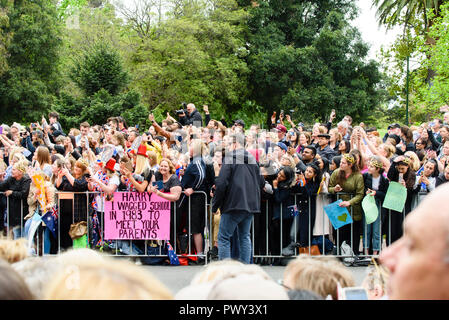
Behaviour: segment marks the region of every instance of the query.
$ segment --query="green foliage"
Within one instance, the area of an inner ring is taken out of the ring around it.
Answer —
[[[247,15],[244,10],[237,7],[235,1],[227,0],[215,1],[216,6],[212,7],[205,6],[207,1],[197,1],[189,6],[187,1],[183,2],[185,6],[179,9],[183,14],[163,22],[155,29],[152,37],[144,39],[131,58],[131,71],[134,76],[132,86],[136,88],[142,93],[143,101],[153,109],[168,111],[178,110],[182,102],[191,102],[199,106],[205,104],[209,105],[212,118],[219,118],[227,112],[238,109],[246,100],[248,94],[247,87],[248,69],[244,60],[246,53],[244,38],[242,34]]]
[[[106,124],[108,117],[122,115],[128,123],[133,125],[138,124],[144,124],[148,115],[148,109],[140,103],[140,94],[133,90],[117,95],[112,95],[104,89],[99,89],[94,95],[80,99],[75,98],[67,94],[63,94],[53,106],[53,109],[62,115],[61,122],[64,128],[78,128],[81,122],[86,121],[92,124]]]
[[[119,55],[116,51],[106,44],[102,43],[97,43],[92,49],[85,53],[81,60],[76,63],[71,72],[72,79],[87,96],[91,96],[102,89],[104,89],[112,95],[116,95],[127,85],[128,79],[128,74],[124,71],[123,64]]]
[[[12,5],[12,1],[8,0],[2,0],[0,3],[0,76],[8,69],[8,65],[7,58],[8,55],[7,48],[9,44],[11,36],[12,36],[11,32],[7,32],[6,29],[9,28],[9,18],[8,13]]]
[[[430,84],[426,83],[425,78],[418,76],[414,78],[417,88],[417,94],[420,104],[424,106],[425,113],[432,113],[430,116],[438,114],[441,106],[448,104],[449,100],[449,32],[447,27],[449,22],[449,4],[447,3],[441,6],[441,16],[435,19],[433,24],[429,31],[429,37],[434,38],[436,43],[432,46],[428,46],[423,38],[419,44],[419,48],[429,58],[423,61],[423,68],[435,70],[435,75]]]
[[[44,0],[29,1],[25,0],[15,2],[7,12],[9,24],[2,26],[2,32],[12,36],[6,48],[8,69],[0,77],[0,117],[6,121],[21,121],[25,122],[39,118],[49,107],[60,87],[59,68],[59,52],[62,43],[61,34],[61,28],[55,7],[50,1]],[[5,1],[1,1],[1,7],[3,10]]]
[[[356,9],[351,1],[310,1],[306,2],[288,1],[258,1],[258,6],[250,7],[251,17],[249,22],[250,34],[249,32],[250,52],[248,62],[251,72],[251,81],[252,97],[270,116],[273,111],[294,109],[300,118],[294,121],[312,122],[316,120],[324,121],[332,109],[336,109],[338,115],[350,114],[356,120],[365,118],[382,100],[378,88],[381,78],[377,63],[373,61],[364,62],[369,48],[362,42],[359,32],[348,24],[348,20],[355,17]]]

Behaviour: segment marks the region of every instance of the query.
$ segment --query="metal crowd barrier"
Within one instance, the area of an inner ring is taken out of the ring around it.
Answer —
[[[36,233],[33,240],[35,247],[35,254],[41,256],[57,254],[71,247],[61,248],[61,219],[67,219],[67,217],[61,217],[61,200],[70,200],[72,208],[72,217],[70,224],[81,221],[87,221],[87,239],[88,247],[94,249],[100,249],[93,247],[91,242],[92,238],[92,219],[95,212],[92,206],[92,200],[98,195],[102,200],[105,193],[99,192],[60,192],[56,192],[58,209],[57,230],[57,245],[56,252],[52,253],[47,253],[49,248],[46,248],[44,237],[44,227]],[[104,254],[110,256],[142,257],[159,258],[168,258],[167,252],[163,251],[166,241],[156,240],[137,240],[145,243],[143,250],[135,250],[135,246],[136,241],[130,240],[104,240],[104,217],[102,213],[98,217],[100,223],[101,239],[109,244],[101,248]],[[188,199],[187,217],[188,223],[188,236],[187,245],[188,251],[181,255],[178,251],[177,235],[179,230],[177,230],[178,214],[182,214],[176,202],[170,202],[173,209],[173,215],[171,218],[175,221],[171,221],[174,243],[171,243],[178,257],[203,258],[207,264],[207,248],[200,254],[195,253],[192,245],[191,218],[192,210],[196,210],[191,205],[191,197],[187,197]],[[9,197],[5,196],[7,201],[5,210],[6,214],[5,228],[7,235],[13,238],[23,237],[25,229],[25,222],[24,218],[29,212],[23,212],[23,199],[21,202],[20,217],[21,225],[14,227],[10,227]],[[85,212],[75,213],[75,196],[85,196],[86,200]],[[208,203],[206,193],[201,191],[195,191],[194,194],[200,194],[204,195],[204,218],[205,224],[207,227],[208,215]],[[149,245],[157,243],[158,250],[149,252]],[[75,215],[82,216],[80,220],[75,221]],[[204,238],[204,248],[208,242]],[[0,192],[0,197],[5,193]],[[0,212],[3,216],[5,212]],[[107,249],[104,247],[113,247]],[[15,235],[12,234],[14,229]],[[122,244],[122,248],[118,247]],[[41,216],[44,213],[40,212]]]
[[[282,211],[279,220],[279,230],[275,230],[270,209],[273,204],[265,200],[261,213],[253,218],[251,230],[252,236],[252,252],[255,259],[265,258],[269,259],[286,257],[281,251],[290,243],[285,243],[283,239],[285,223],[282,218]],[[321,237],[322,241],[320,250],[322,255],[330,255],[341,258],[350,257],[341,253],[340,242],[340,230],[335,230],[329,221],[329,234],[327,234],[325,225],[327,218],[324,208],[320,215],[316,212],[315,220],[312,222],[311,210],[311,198],[307,196],[308,208],[308,213],[298,213],[309,215],[308,236],[306,247],[306,252],[311,253],[311,247],[313,238]],[[188,252],[181,256],[203,258],[208,263],[208,252],[213,246],[213,217],[211,211],[211,201],[207,201],[207,194],[201,191],[197,191],[193,193],[204,195],[205,207],[204,217],[205,225],[203,236],[203,254],[194,253],[191,226],[191,213],[194,209],[191,205],[191,197],[188,197]],[[91,203],[95,196],[104,196],[99,192],[57,192],[58,213],[57,244],[56,254],[61,252],[61,200],[72,200],[72,223],[76,222],[75,217],[75,195],[85,195],[87,209],[84,216],[89,230],[87,234],[89,247],[91,247],[92,225],[91,219],[94,212]],[[167,253],[162,252],[162,246],[158,246],[159,252],[154,253],[154,249],[150,254],[148,248],[149,242],[155,240],[137,240],[144,241],[144,252],[138,253],[134,248],[135,241],[131,240],[110,240],[116,245],[110,250],[106,250],[105,254],[112,256],[144,257],[167,258]],[[379,238],[380,244],[379,253],[391,243],[392,229],[391,231],[392,215],[398,213],[387,209],[388,230],[382,229],[382,215],[379,225]],[[6,222],[5,226],[9,235],[14,229],[15,235],[24,236],[24,218],[29,212],[23,213],[23,200],[21,204],[21,224],[14,228],[10,227],[9,197],[6,197]],[[177,226],[179,210],[177,202],[171,202],[173,209],[173,233],[175,241],[171,244],[180,258],[177,240],[178,231]],[[45,246],[44,228],[35,235],[36,255],[49,255],[48,250]],[[323,228],[319,235],[313,236],[312,223],[314,224],[318,216],[322,217],[322,224]],[[339,199],[344,193],[332,194],[320,194],[316,197],[328,198],[327,202],[322,201],[325,205]],[[299,216],[293,218],[293,242],[298,243],[298,224]],[[360,235],[360,242],[363,251],[365,247],[367,224],[362,222],[362,229]],[[354,252],[353,242],[354,224],[350,223],[350,243],[352,251]],[[334,245],[333,251],[326,251],[325,238],[329,239]],[[304,199],[302,194],[294,194],[295,205],[300,204]],[[104,240],[104,218],[101,214],[100,227],[102,234]],[[126,243],[129,251],[120,249],[116,242]],[[428,193],[420,192],[417,196],[416,203]],[[279,239],[272,239],[273,230],[279,232]],[[295,257],[299,255],[299,251],[296,247],[293,254],[288,257]],[[371,257],[362,251],[359,257]],[[403,210],[401,222],[406,218],[405,210]],[[256,223],[259,228],[261,224],[263,233],[256,229]],[[278,241],[279,246],[272,246]],[[329,196],[335,196],[331,201]],[[5,193],[0,192],[0,197]],[[281,210],[287,210],[283,206]],[[386,233],[386,239],[383,238]]]
[[[314,221],[312,221],[311,206],[312,201],[311,197],[307,197],[308,209],[306,213],[302,212],[298,214],[308,214],[308,240],[306,246],[306,253],[311,254],[311,247],[314,243],[313,238],[317,239],[321,238],[320,248],[321,255],[330,255],[341,258],[353,257],[350,255],[346,255],[341,252],[340,228],[336,230],[329,221],[324,211],[324,206],[335,201],[340,199],[342,195],[350,195],[352,200],[354,194],[342,193],[334,194],[322,194],[316,195],[317,201],[320,196],[323,204],[322,213],[316,212]],[[283,255],[282,250],[290,243],[284,243],[283,238],[285,222],[280,217],[279,226],[279,247],[273,248],[270,229],[273,224],[272,214],[269,211],[269,207],[274,205],[269,201],[265,201],[262,207],[262,218],[255,215],[253,219],[252,230],[253,259],[269,259],[278,258],[295,257],[299,255],[298,245],[296,247],[293,255]],[[377,255],[371,254],[365,254],[365,249],[372,248],[371,240],[375,240],[373,236],[366,240],[368,226],[365,221],[365,216],[362,209],[362,214],[359,247],[355,251],[353,242],[354,236],[354,222],[350,223],[350,231],[349,244],[353,253],[360,250],[359,258],[377,257],[383,249],[391,244],[392,234],[392,216],[399,214],[389,209],[380,208],[378,228],[379,239],[379,252]],[[313,230],[312,226],[321,215],[322,231],[313,237]],[[262,237],[255,229],[256,221],[265,225],[265,233]],[[293,222],[295,232],[293,242],[298,243],[298,215]],[[422,197],[426,196],[428,192],[419,192],[414,200],[415,204],[411,209],[412,211]],[[295,198],[294,204],[297,205],[304,200],[298,200],[298,197],[302,197],[302,194],[292,194]],[[326,250],[326,237],[333,245],[332,250]],[[402,224],[406,216],[405,206],[400,220]],[[326,220],[329,224],[329,233],[326,232]],[[352,218],[352,205],[349,209]],[[283,205],[280,211],[285,210]],[[387,225],[388,230],[384,230]],[[327,198],[328,201],[322,201]],[[369,247],[366,246],[368,241]],[[384,221],[388,218],[388,222]],[[333,196],[332,200],[329,199]]]

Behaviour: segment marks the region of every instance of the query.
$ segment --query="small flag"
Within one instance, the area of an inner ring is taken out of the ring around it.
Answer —
[[[167,241],[168,255],[170,262],[171,265],[179,265],[180,263],[178,258],[175,252],[174,251],[173,247],[171,246],[170,242]]]

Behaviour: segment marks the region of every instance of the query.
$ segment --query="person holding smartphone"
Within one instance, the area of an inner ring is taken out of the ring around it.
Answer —
[[[148,185],[147,190],[150,193],[154,193],[163,198],[172,202],[170,213],[170,243],[175,244],[175,234],[171,231],[174,229],[173,227],[176,222],[174,218],[174,208],[181,195],[182,191],[182,187],[180,181],[175,173],[176,171],[174,166],[172,162],[167,158],[163,158],[159,165],[159,169],[153,176],[150,184]],[[160,184],[155,182],[162,182],[163,188],[160,188]]]

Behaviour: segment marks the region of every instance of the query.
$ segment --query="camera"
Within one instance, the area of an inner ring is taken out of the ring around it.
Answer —
[[[187,113],[185,109],[182,109],[174,111],[177,112],[175,113],[179,115],[180,114],[186,114]]]
[[[294,113],[294,109],[290,109],[292,110],[289,110],[290,115],[292,115]]]

